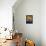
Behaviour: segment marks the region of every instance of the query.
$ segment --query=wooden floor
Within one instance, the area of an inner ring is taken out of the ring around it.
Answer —
[[[15,43],[15,39],[11,40],[6,40],[6,42],[2,43],[0,46],[16,46]]]

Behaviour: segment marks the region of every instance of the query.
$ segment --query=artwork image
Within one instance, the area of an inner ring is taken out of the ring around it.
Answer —
[[[33,16],[31,15],[26,15],[26,24],[33,24]]]

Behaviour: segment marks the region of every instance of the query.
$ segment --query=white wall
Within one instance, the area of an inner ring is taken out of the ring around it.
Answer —
[[[12,8],[13,4],[17,1],[15,0],[0,0],[0,27],[6,27],[10,29],[12,28]]]
[[[42,0],[41,3],[41,37],[42,39],[41,38],[42,42],[42,46],[46,46],[46,0]]]
[[[17,32],[22,32],[23,33],[25,38],[28,37],[26,38],[31,39],[35,41],[36,45],[37,46],[41,46],[41,1],[39,0],[23,0],[23,2],[15,9],[14,7],[15,13],[14,11],[15,21],[15,28],[19,31]],[[33,15],[33,24],[26,24],[26,15]],[[15,4],[14,6],[16,6]]]

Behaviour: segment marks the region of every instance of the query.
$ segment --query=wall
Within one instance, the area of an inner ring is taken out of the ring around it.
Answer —
[[[14,8],[14,15],[15,19],[14,17],[15,21],[14,24],[15,22],[15,29],[19,30],[18,31],[18,32],[22,32],[25,38],[31,39],[35,41],[36,45],[37,46],[41,46],[41,1],[39,0],[23,0],[20,4],[20,6],[19,4],[17,8],[15,7]],[[26,24],[26,15],[33,15],[33,24]],[[15,6],[16,6],[17,5],[13,5]],[[15,8],[16,8],[16,9],[15,10]]]
[[[41,3],[41,36],[42,46],[46,46],[46,0],[42,0]]]
[[[13,4],[17,1],[15,0],[0,0],[0,27],[6,27],[10,29],[12,28],[12,8]]]

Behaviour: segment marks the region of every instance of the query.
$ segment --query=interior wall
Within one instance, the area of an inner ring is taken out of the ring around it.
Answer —
[[[14,17],[15,21],[14,24],[15,22],[15,29],[19,30],[18,31],[18,32],[22,32],[25,38],[31,39],[35,41],[36,46],[41,46],[41,17],[40,19],[41,15],[41,1],[39,0],[23,0],[23,2],[15,9],[13,10],[15,10],[14,15],[15,19]],[[33,24],[26,24],[26,15],[33,15]]]
[[[42,0],[41,3],[41,36],[42,46],[46,46],[46,0]]]
[[[17,1],[15,0],[0,0],[0,27],[6,27],[10,29],[12,29],[12,8],[13,4]]]

